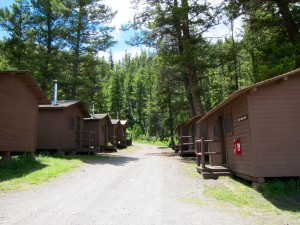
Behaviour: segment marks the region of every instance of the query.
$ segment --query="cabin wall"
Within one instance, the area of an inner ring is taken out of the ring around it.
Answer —
[[[109,137],[108,130],[108,123],[106,119],[103,119],[99,121],[100,123],[100,129],[99,134],[100,132],[99,138],[99,142],[100,146],[107,146],[108,144],[108,135]]]
[[[254,136],[254,140],[257,157],[257,176],[262,177],[300,176],[300,93],[300,76],[295,77],[289,77],[289,79],[285,81],[282,79],[280,83],[276,83],[257,90],[257,91],[251,94],[251,118]]]
[[[248,109],[248,103],[247,94],[236,99],[235,100],[207,118],[208,130],[208,139],[214,139],[221,140],[214,136],[214,125],[218,123],[220,116],[223,121],[223,129],[219,132],[223,132],[224,138],[225,153],[227,165],[232,171],[250,176],[254,176],[254,166],[253,162],[254,158],[254,155],[252,147],[251,130]],[[212,155],[210,158],[212,165],[223,165],[222,159],[221,142],[214,142],[209,144],[209,152],[219,152],[220,154],[216,155]],[[224,127],[224,118],[227,118],[229,115],[232,119],[232,133],[226,133]],[[234,152],[234,139],[240,139],[242,148],[242,154],[237,156]],[[248,118],[239,122],[240,118],[245,117]]]
[[[233,133],[231,134],[225,134],[225,142],[227,155],[228,165],[232,171],[250,176],[255,176],[255,166],[254,161],[255,155],[254,151],[252,147],[252,140],[251,131],[250,118],[248,106],[248,98],[246,94],[236,99],[231,103],[224,107],[224,119],[228,115],[232,115]],[[242,150],[240,155],[236,155],[234,152],[234,139],[239,139],[241,143],[241,148]],[[246,119],[240,119],[244,117]]]
[[[117,125],[110,125],[108,129],[108,133],[109,135],[108,139],[110,143],[114,145],[117,140]]]
[[[61,149],[62,145],[62,118],[63,120],[62,113],[62,109],[55,109],[57,110],[49,109],[39,109],[38,123],[37,132],[37,149]]]
[[[102,136],[100,124],[100,120],[84,120],[84,130],[87,131],[92,131],[96,133],[95,136],[95,145],[98,146],[99,146],[101,136]],[[86,140],[85,145],[87,145],[87,141]]]
[[[208,146],[208,151],[211,152],[217,152],[221,154],[217,155],[211,155],[210,158],[210,163],[212,166],[221,165],[222,165],[221,151],[221,147],[219,142],[210,142]],[[215,113],[208,117],[207,120],[204,122],[207,123],[207,132],[208,136],[207,139],[212,140],[212,139],[216,139],[214,136],[214,132],[213,127],[217,120],[219,114]],[[202,123],[199,124],[203,124],[203,121]]]
[[[25,84],[16,77],[12,76],[0,75],[0,103],[1,107],[0,114],[0,138],[1,136],[0,145],[0,151],[23,152],[34,152],[36,145],[36,136],[37,114],[37,99],[32,92],[30,92]]]
[[[78,138],[76,133],[78,125],[81,127],[78,131],[83,131],[83,125],[84,127],[83,120],[83,115],[81,111],[79,109],[77,105],[73,105],[63,110],[63,117],[62,136],[63,140],[62,145],[62,149],[73,149],[82,147],[80,143],[76,143],[76,139]],[[70,120],[71,118],[75,119],[75,128],[70,127]],[[77,122],[78,120],[79,124]]]

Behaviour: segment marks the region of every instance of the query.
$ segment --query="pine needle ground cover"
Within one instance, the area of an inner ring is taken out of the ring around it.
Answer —
[[[34,157],[26,155],[22,155],[13,157],[13,161],[9,164],[0,162],[0,192],[6,192],[18,190],[22,190],[29,189],[35,186],[43,184],[49,181],[73,170],[79,167],[84,161],[97,160],[102,160],[108,158],[104,156],[86,156],[64,157],[38,156]]]

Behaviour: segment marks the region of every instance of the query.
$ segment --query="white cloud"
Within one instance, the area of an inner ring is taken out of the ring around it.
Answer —
[[[116,16],[113,20],[111,24],[111,25],[116,27],[116,28],[118,31],[121,26],[121,25],[127,23],[133,16],[133,11],[131,8],[130,0],[124,0],[120,1],[114,0],[103,0],[102,3],[106,5],[111,7],[113,11],[117,11],[117,15]]]

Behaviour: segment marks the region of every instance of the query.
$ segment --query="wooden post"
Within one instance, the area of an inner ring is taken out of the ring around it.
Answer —
[[[197,166],[200,166],[200,157],[197,153],[200,153],[199,145],[200,143],[196,141],[195,146],[196,148],[196,154]]]
[[[205,168],[205,154],[204,141],[204,137],[201,137],[201,164],[202,168]]]

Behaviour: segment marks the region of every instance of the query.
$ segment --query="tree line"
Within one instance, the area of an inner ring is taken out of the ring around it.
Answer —
[[[117,14],[98,0],[16,0],[11,7],[0,9],[0,27],[9,34],[7,38],[2,38],[0,45],[0,69],[8,69],[29,70],[48,96],[52,96],[52,79],[58,79],[60,83],[59,96],[63,99],[82,99],[89,107],[94,100],[97,112],[110,112],[111,116],[129,120],[130,129],[136,137],[154,136],[174,142],[174,130],[177,123],[182,122],[193,116],[205,113],[227,97],[230,93],[246,86],[300,67],[300,3],[295,0],[224,0],[214,4],[209,1],[183,0],[132,0],[136,10],[134,18],[123,29],[135,29],[137,34],[127,43],[136,46],[142,45],[151,47],[152,51],[143,51],[138,55],[124,54],[122,60],[114,61],[111,51],[109,59],[98,57],[98,52],[110,49],[115,43],[112,34],[114,28],[107,25]],[[205,38],[205,33],[220,23],[225,24],[228,29],[228,35],[215,39]],[[244,24],[237,37],[235,25],[238,19]]]

